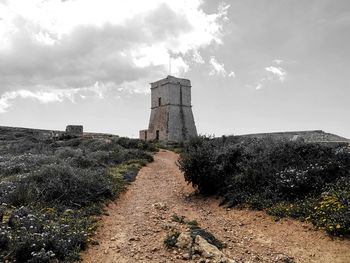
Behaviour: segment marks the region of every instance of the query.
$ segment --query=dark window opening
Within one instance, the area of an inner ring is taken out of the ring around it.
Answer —
[[[161,98],[158,98],[158,105],[161,106]]]
[[[147,141],[147,131],[145,131],[145,141]]]
[[[159,140],[159,130],[156,130],[156,140]]]

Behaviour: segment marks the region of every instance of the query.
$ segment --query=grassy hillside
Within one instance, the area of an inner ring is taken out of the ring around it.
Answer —
[[[318,227],[324,229],[332,235],[350,235],[350,149],[348,143],[312,143],[283,141],[271,138],[260,138],[224,137],[215,139],[205,138],[199,138],[189,143],[181,154],[180,167],[184,173],[186,180],[194,185],[203,194],[216,194],[222,197],[227,206],[242,206],[265,210],[269,213],[276,216],[287,216],[311,222]]]
[[[1,127],[0,142],[0,263],[6,260],[20,262],[49,262],[54,259],[64,262],[70,262],[79,259],[79,251],[85,248],[94,233],[97,221],[95,216],[101,213],[102,206],[105,202],[114,198],[123,190],[128,181],[133,180],[141,166],[153,160],[152,153],[155,149],[152,145],[141,141],[109,135],[91,135],[80,138],[70,138],[61,133],[56,133],[55,140],[51,135],[50,131],[45,131],[25,129],[14,129]]]

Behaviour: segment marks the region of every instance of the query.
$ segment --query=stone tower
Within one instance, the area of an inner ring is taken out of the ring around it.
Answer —
[[[177,142],[184,141],[197,136],[197,132],[192,111],[191,100],[191,84],[190,80],[178,78],[172,76],[168,76],[164,79],[151,83],[151,115],[148,130],[144,130],[140,131],[140,139],[147,140],[155,140]]]

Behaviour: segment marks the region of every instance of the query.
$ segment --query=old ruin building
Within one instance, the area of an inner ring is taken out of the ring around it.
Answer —
[[[192,111],[191,98],[191,80],[178,78],[172,76],[168,76],[164,79],[151,83],[151,114],[148,129],[140,131],[140,139],[145,140],[157,140],[171,142],[181,142],[197,136],[197,132]]]
[[[83,126],[81,125],[67,125],[66,128],[66,135],[72,136],[76,136],[78,137],[83,135]]]

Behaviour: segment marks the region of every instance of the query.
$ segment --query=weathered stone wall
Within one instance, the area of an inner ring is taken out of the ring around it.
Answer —
[[[168,86],[158,86],[151,89],[151,109],[155,108],[159,106],[159,98],[161,98],[161,105],[166,105],[170,103],[170,99],[169,88]]]
[[[70,125],[66,126],[66,134],[70,136],[82,136],[83,134],[83,126],[81,125]]]
[[[182,109],[180,107],[174,106],[170,106],[169,109],[170,114],[169,115],[169,131],[168,140],[178,142],[176,141],[181,141],[190,139],[192,137],[196,137],[197,133],[196,128],[194,124],[194,119],[191,107],[182,107]],[[184,112],[182,113],[181,114],[181,109]]]
[[[155,82],[151,83],[151,89],[155,87],[164,85],[169,84],[181,84],[183,86],[191,86],[190,80],[186,79],[177,78],[172,76],[167,76],[167,78],[162,79]]]
[[[151,114],[150,121],[148,131],[148,140],[156,140],[157,135],[157,129],[159,132],[159,140],[163,141],[167,140],[168,130],[167,123],[168,125],[168,108],[163,106],[159,107],[156,107],[151,110]]]
[[[191,84],[189,80],[176,78],[169,75],[167,78],[151,83],[151,113],[147,136],[147,140],[155,140],[157,137],[157,130],[159,133],[159,140],[166,141],[173,141],[177,142],[186,140],[197,135],[194,119],[191,106]],[[140,139],[144,139],[144,133],[140,133]]]
[[[139,133],[139,137],[142,141],[143,140],[147,141],[148,137],[148,130],[140,130]]]
[[[169,87],[170,104],[173,105],[181,105],[189,107],[191,107],[191,87],[189,86],[185,86],[181,85],[181,87],[177,84],[170,84]]]

